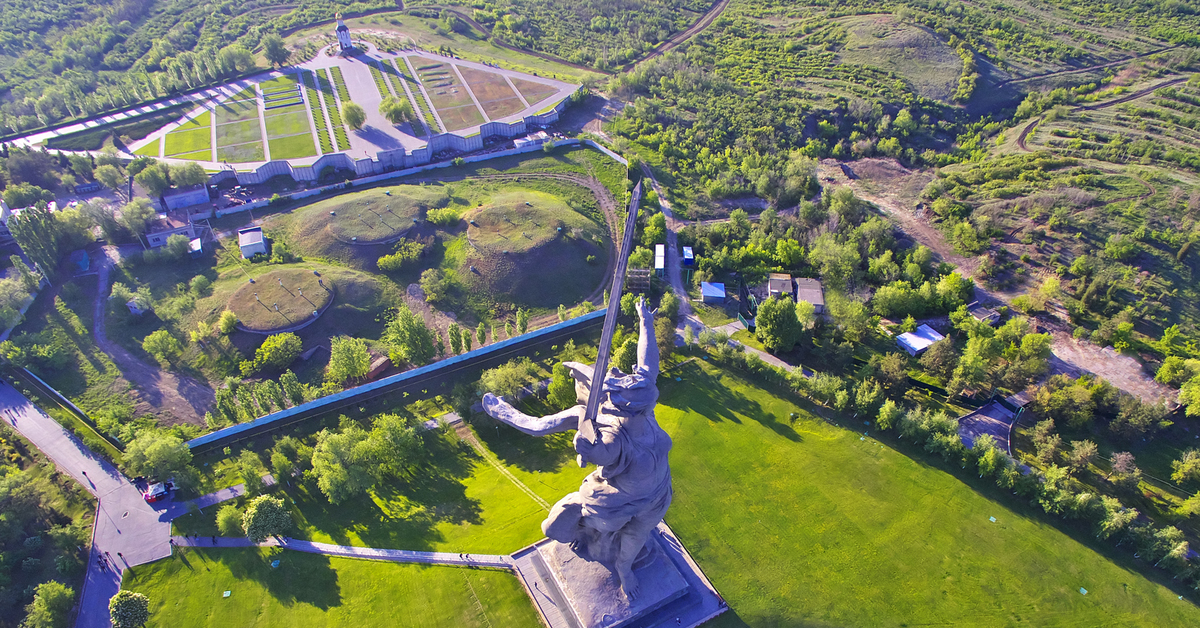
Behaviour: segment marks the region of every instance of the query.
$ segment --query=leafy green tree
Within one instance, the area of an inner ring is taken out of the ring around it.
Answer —
[[[885,398],[882,386],[873,378],[869,378],[859,383],[855,391],[855,407],[860,414],[868,416],[876,412]]]
[[[364,109],[359,105],[351,101],[347,101],[342,105],[341,114],[344,121],[352,128],[356,130],[361,130],[366,120],[366,114]]]
[[[428,363],[435,357],[434,333],[426,324],[423,318],[413,312],[406,306],[401,304],[395,316],[388,324],[384,332],[383,341],[393,347],[391,361],[397,364],[404,362],[418,366]]]
[[[127,179],[126,175],[118,168],[112,165],[103,165],[95,170],[95,180],[111,190],[118,191],[125,186]]]
[[[168,238],[164,248],[164,253],[167,258],[178,261],[184,259],[188,254],[190,250],[190,240],[186,235],[180,234],[171,234]]]
[[[143,341],[142,346],[145,351],[161,362],[168,363],[172,362],[182,354],[182,346],[180,342],[165,329],[159,329],[148,335]]]
[[[236,314],[230,310],[224,310],[220,316],[217,323],[217,328],[220,334],[224,335],[228,335],[235,331],[238,323],[238,318]]]
[[[447,296],[450,281],[440,269],[431,268],[424,271],[421,276],[419,282],[421,289],[425,293],[427,301],[433,303],[440,301]]]
[[[302,351],[302,339],[292,332],[269,335],[256,350],[254,363],[257,370],[266,369],[278,370],[286,367],[296,360]]]
[[[304,391],[296,375],[290,369],[281,375],[279,381],[283,390],[290,402],[294,405],[298,405],[305,402],[305,398]]]
[[[260,543],[273,536],[280,536],[289,531],[293,524],[290,512],[286,509],[281,498],[275,498],[265,495],[261,495],[251,500],[242,516],[242,526],[247,538],[254,543]]]
[[[236,466],[239,478],[241,479],[245,487],[245,491],[247,495],[257,495],[262,493],[264,487],[262,476],[264,470],[261,462],[257,454],[248,449],[243,449],[238,458]]]
[[[216,522],[218,530],[222,536],[231,537],[238,536],[244,534],[242,526],[242,518],[241,514],[236,506],[232,504],[226,504],[219,509],[216,516]]]
[[[365,340],[343,336],[332,338],[330,350],[331,354],[326,372],[327,377],[331,382],[341,383],[353,378],[364,377],[370,370],[370,356]]]
[[[799,321],[796,316],[795,307],[791,300],[779,296],[775,296],[761,303],[755,319],[756,327],[756,336],[768,350],[774,352],[791,350],[799,339],[802,332]]]
[[[149,618],[149,600],[145,595],[127,590],[122,589],[110,600],[109,605],[110,618],[113,628],[138,628],[145,625]]]
[[[1067,457],[1067,462],[1070,468],[1077,472],[1087,469],[1089,465],[1093,462],[1098,454],[1098,448],[1094,442],[1087,440],[1071,442],[1071,450]]]
[[[50,202],[56,199],[54,194],[50,191],[29,183],[11,183],[5,189],[1,198],[12,208],[24,208],[33,206],[40,201]]]
[[[892,400],[889,399],[884,401],[879,410],[877,417],[877,424],[879,429],[888,430],[895,426],[904,414],[903,410]]]
[[[276,451],[271,454],[270,461],[273,475],[277,482],[281,482],[291,477],[295,466],[293,461],[286,455],[280,451]]]
[[[46,273],[52,273],[56,270],[62,254],[63,236],[61,227],[55,216],[43,207],[34,206],[9,219],[8,226],[14,238],[26,254]]]
[[[561,410],[578,404],[574,380],[571,376],[568,368],[562,363],[558,363],[553,368],[551,381],[547,391],[547,400],[549,405],[557,410]]]
[[[461,335],[461,340],[464,352],[469,352],[472,348],[472,331],[468,328],[464,327],[460,329]]]
[[[393,124],[400,124],[414,118],[413,111],[410,103],[405,99],[398,98],[394,96],[388,96],[383,99],[379,106],[379,113],[384,116],[387,120]]]
[[[291,55],[291,53],[286,47],[282,39],[278,34],[270,33],[263,37],[261,41],[264,51],[264,55],[268,62],[275,66],[281,66],[287,62]]]
[[[144,234],[148,223],[156,217],[157,213],[147,198],[135,198],[123,207],[118,222],[127,229],[138,236]]]
[[[313,451],[312,466],[320,489],[331,503],[338,504],[350,498],[364,494],[373,485],[367,444],[368,433],[354,423],[339,431],[322,430],[317,436],[317,444]]]
[[[1192,448],[1183,453],[1179,460],[1172,461],[1172,480],[1177,483],[1181,483],[1187,481],[1200,481],[1200,450]]]
[[[170,186],[169,169],[166,164],[158,163],[154,163],[139,171],[134,178],[135,182],[144,189],[152,197],[157,197],[163,194]]]
[[[365,443],[364,455],[370,460],[370,467],[377,479],[381,480],[387,476],[398,477],[410,474],[420,460],[423,449],[421,438],[411,420],[402,415],[389,413],[376,416]]]
[[[480,322],[477,327],[475,332],[477,341],[479,346],[481,347],[485,345],[487,338],[487,332],[485,324],[486,323]]]
[[[621,371],[625,373],[631,373],[637,361],[637,346],[638,342],[637,338],[630,337],[624,340],[624,341],[613,354],[612,361],[613,365]]]
[[[462,353],[462,339],[460,327],[456,322],[452,322],[449,326],[447,332],[448,333],[450,346],[452,353],[456,355]]]
[[[180,165],[174,165],[169,167],[169,176],[171,183],[178,187],[187,187],[195,185],[207,183],[209,176],[202,166],[195,162],[190,162]]]
[[[224,76],[242,73],[256,66],[253,54],[243,46],[235,43],[224,47],[218,52],[216,60],[218,67]]]
[[[193,472],[191,468],[192,456],[190,448],[178,437],[172,434],[149,430],[143,430],[139,435],[127,444],[123,459],[124,465],[130,475],[142,475],[161,481],[174,477],[177,483],[186,485]]]
[[[49,581],[38,585],[34,591],[33,601],[25,607],[26,617],[21,626],[25,628],[66,628],[68,617],[74,601],[75,593],[72,588],[56,581]]]
[[[482,392],[490,392],[499,396],[514,397],[524,387],[535,381],[536,368],[528,357],[521,357],[495,368],[484,371],[480,380]]]
[[[1184,406],[1186,415],[1190,417],[1200,416],[1200,374],[1182,385],[1179,394],[1179,403]]]
[[[518,335],[523,335],[528,331],[529,317],[528,311],[523,308],[519,308],[516,314],[516,323]]]

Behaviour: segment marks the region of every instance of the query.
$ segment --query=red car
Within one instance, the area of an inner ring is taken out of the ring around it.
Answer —
[[[165,483],[159,482],[149,486],[143,496],[146,502],[155,502],[165,498],[168,494],[168,489]]]

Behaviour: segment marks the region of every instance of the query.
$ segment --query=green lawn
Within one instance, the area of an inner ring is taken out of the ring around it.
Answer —
[[[259,121],[256,117],[250,120],[218,125],[216,129],[216,137],[218,146],[228,146],[261,140],[261,127]]]
[[[327,305],[334,294],[327,287],[336,287],[332,279],[317,277],[309,269],[292,267],[273,270],[257,277],[255,283],[244,283],[229,297],[228,308],[237,314],[240,322],[250,329],[265,331],[290,327],[311,317],[314,311],[319,311]]]
[[[287,159],[313,156],[317,154],[311,133],[306,130],[306,132],[291,136],[268,139],[268,143],[272,159]]]
[[[1128,551],[1094,541],[1091,532],[1064,533],[1062,524],[982,481],[965,482],[920,452],[912,458],[861,434],[861,423],[847,429],[826,423],[795,404],[697,361],[669,373],[684,381],[665,383],[656,416],[675,441],[671,457],[676,498],[666,518],[732,608],[714,626],[1072,625],[1182,626],[1200,623],[1200,609],[1165,586],[1149,580]],[[793,426],[787,423],[791,412],[800,414]]]
[[[212,151],[207,149],[200,151],[170,155],[175,158],[202,161],[212,161]]]
[[[146,144],[140,148],[134,151],[134,154],[141,156],[149,156],[157,158],[160,154],[162,139],[160,138]]]
[[[294,135],[302,133],[311,133],[311,128],[307,111],[302,107],[298,109],[289,108],[286,112],[280,113],[269,111],[265,120],[268,137],[272,139],[280,137]]]
[[[222,161],[237,162],[245,162],[260,161],[264,159],[265,155],[263,145],[261,141],[256,141],[247,143],[234,145],[218,145],[218,160]]]
[[[191,153],[211,148],[211,128],[205,127],[168,133],[165,137],[166,145],[166,156],[173,156],[185,153]]]
[[[127,571],[121,587],[146,594],[151,602],[149,627],[344,626],[356,628],[401,626],[428,628],[489,627],[539,627],[539,618],[514,575],[502,571],[462,569],[449,567],[398,564],[328,557],[274,549],[178,549],[175,556]],[[270,567],[273,560],[280,560],[278,568]]]

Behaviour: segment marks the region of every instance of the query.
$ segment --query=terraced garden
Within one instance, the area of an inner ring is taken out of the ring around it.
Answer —
[[[217,159],[221,161],[236,162],[259,161],[265,158],[262,133],[258,115],[258,99],[255,87],[248,87],[217,107],[216,118]]]
[[[412,92],[416,101],[422,117],[429,132],[434,133],[444,131],[440,126],[432,113],[432,108],[428,100],[422,92],[417,81],[410,77],[417,75],[411,62],[405,57],[401,57],[393,60],[393,61],[404,80],[409,81]],[[405,67],[408,68],[408,73],[403,72],[399,67],[398,63],[404,63]]]
[[[335,98],[333,85],[326,70],[316,72],[318,85],[325,103],[325,108],[332,126],[333,137],[336,141],[336,150],[349,150],[350,144],[346,130],[340,114],[340,109]]]
[[[547,84],[519,78],[511,78],[513,84],[530,105],[534,106],[557,92],[555,88]]]
[[[418,64],[415,69],[428,94],[432,105],[448,131],[459,130],[484,123],[484,119],[472,100],[470,94],[455,73],[453,67],[447,63],[432,63],[423,58],[409,59]]]
[[[458,70],[479,102],[488,118],[493,120],[509,116],[517,113],[524,109],[525,105],[509,85],[504,76],[467,67],[459,66]]]
[[[314,73],[306,71],[302,75],[303,84],[306,97],[310,105],[311,119],[318,136],[319,147],[321,154],[329,154],[335,152],[329,130],[328,123],[324,115],[321,101],[318,92],[314,87],[316,79]]]

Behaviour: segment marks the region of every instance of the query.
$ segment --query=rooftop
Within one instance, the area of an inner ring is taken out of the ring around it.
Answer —
[[[797,301],[804,301],[816,305],[824,305],[823,288],[820,280],[809,278],[795,278],[796,290],[796,297]]]
[[[710,297],[725,298],[725,288],[723,283],[717,283],[701,282],[701,291],[702,297]]]
[[[164,193],[164,198],[169,198],[185,194],[189,194],[199,190],[206,190],[206,185],[203,183],[199,183],[188,186],[185,186],[171,189]]]
[[[238,238],[239,246],[244,246],[262,243],[263,241],[263,233],[261,227],[253,227],[249,228],[238,230]]]
[[[907,332],[900,335],[897,339],[899,343],[915,352],[919,352],[926,349],[934,343],[944,338],[944,336],[929,326],[923,324],[917,328],[914,332]]]
[[[147,225],[147,233],[158,233],[168,231],[172,231],[183,228],[189,225],[190,221],[185,217],[177,213],[169,213],[167,214],[160,214],[152,221]]]

